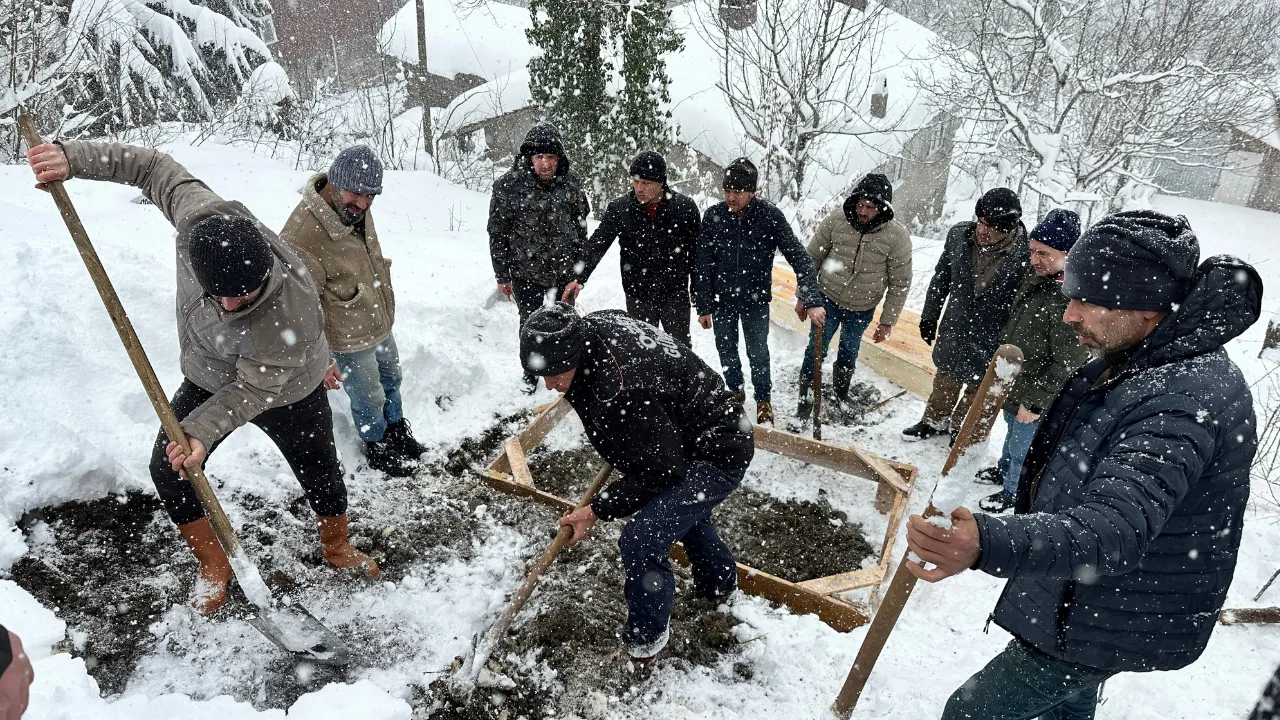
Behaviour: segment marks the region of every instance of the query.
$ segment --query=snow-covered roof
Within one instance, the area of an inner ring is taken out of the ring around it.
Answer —
[[[525,31],[531,24],[530,11],[491,0],[480,0],[471,7],[455,7],[453,0],[426,0],[426,33],[428,68],[432,73],[451,78],[461,72],[492,80],[524,68],[535,51],[526,38]],[[383,27],[377,39],[388,54],[414,64],[418,63],[418,52],[415,2],[407,2]]]
[[[830,136],[824,144],[810,174],[815,186],[836,194],[846,187],[854,176],[870,171],[901,151],[907,140],[937,114],[917,86],[917,76],[934,71],[928,59],[933,32],[901,15],[872,5],[884,34],[875,42],[867,42],[858,64],[866,69],[868,82],[873,76],[888,83],[888,107],[885,119],[870,117],[868,92],[855,129],[879,131],[871,134]],[[672,25],[685,37],[683,49],[665,60],[670,79],[671,112],[680,140],[723,167],[738,155],[760,156],[759,146],[747,138],[744,128],[734,114],[724,93],[718,88],[721,64],[716,48],[699,26],[706,23],[707,3],[692,3],[672,8]],[[527,69],[521,69],[458,96],[444,112],[440,130],[446,133],[520,109],[530,103]],[[780,0],[791,4],[807,0]]]

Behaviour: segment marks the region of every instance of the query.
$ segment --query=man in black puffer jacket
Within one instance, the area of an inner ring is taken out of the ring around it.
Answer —
[[[638,319],[662,329],[686,345],[690,344],[690,311],[691,281],[696,261],[696,245],[701,222],[698,208],[692,199],[668,187],[666,160],[655,151],[643,151],[636,156],[630,168],[633,191],[610,203],[600,224],[591,237],[590,259],[581,275],[584,284],[614,240],[620,239],[621,275],[628,313]]]
[[[583,282],[582,273],[589,258],[587,246],[587,219],[590,214],[589,202],[578,178],[573,174],[558,131],[553,124],[543,123],[534,126],[528,133],[511,169],[494,182],[487,229],[490,240],[491,261],[500,293],[515,298],[522,326],[532,312],[547,303],[559,300],[574,302]],[[526,373],[525,380],[528,392],[536,390],[537,378]]]
[[[758,171],[746,157],[734,160],[725,170],[723,181],[725,201],[709,208],[704,215],[698,247],[695,298],[700,326],[710,330],[714,319],[715,340],[726,383],[741,403],[745,399],[744,382],[738,348],[738,328],[741,323],[754,389],[758,425],[775,421],[771,401],[771,372],[768,342],[773,262],[780,251],[795,272],[797,283],[796,294],[810,322],[821,327],[826,316],[812,261],[794,234],[785,216],[775,205],[756,197]]]
[[[914,515],[909,524],[908,546],[937,569],[908,566],[915,575],[932,582],[970,568],[1010,579],[991,618],[1015,636],[1007,649],[951,696],[943,718],[1033,718],[1049,712],[1056,718],[1093,718],[1099,684],[1120,671],[1176,670],[1193,662],[1205,648],[1233,577],[1249,489],[1249,470],[1257,445],[1253,399],[1245,380],[1222,346],[1258,320],[1263,286],[1254,268],[1235,258],[1217,255],[1197,267],[1199,244],[1184,218],[1143,211],[1112,214],[1087,231],[1068,254],[1063,291],[1071,300],[1063,318],[1097,357],[1072,376],[1047,409],[1021,473],[1014,516],[971,515],[963,506],[952,514],[953,530],[943,530]]]
[[[561,303],[534,313],[521,332],[521,359],[527,369],[546,378],[547,388],[562,391],[581,419],[591,445],[623,476],[600,491],[588,506],[562,517],[560,524],[574,527],[573,543],[584,539],[598,518],[607,521],[632,515],[619,540],[626,577],[624,592],[630,609],[623,638],[632,659],[650,660],[666,645],[675,585],[669,562],[669,549],[681,541],[691,564],[695,596],[712,599],[727,596],[736,586],[736,567],[730,549],[719,539],[710,512],[738,486],[754,454],[753,427],[716,373],[692,351],[662,332],[619,311],[600,311],[580,318],[571,306]]]

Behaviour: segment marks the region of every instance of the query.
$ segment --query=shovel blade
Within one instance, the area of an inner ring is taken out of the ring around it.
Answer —
[[[339,666],[348,664],[350,660],[349,650],[336,633],[328,628],[301,606],[294,604],[286,606],[282,605],[271,609],[260,609],[256,617],[250,618],[248,622],[281,649],[316,663]]]

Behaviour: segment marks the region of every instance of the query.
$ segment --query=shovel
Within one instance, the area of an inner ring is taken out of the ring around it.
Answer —
[[[197,466],[185,470],[246,597],[257,607],[258,615],[248,621],[281,649],[318,663],[344,665],[349,661],[349,652],[336,634],[322,624],[301,606],[276,604],[256,567],[245,554],[228,519],[201,468]],[[96,287],[167,436],[189,453],[186,436],[151,365],[115,290],[61,181],[47,183],[48,188]],[[23,114],[18,119],[19,128],[29,148],[44,144],[31,118]]]
[[[550,546],[536,562],[504,612],[482,637],[473,638],[472,647],[451,683],[451,692],[456,697],[462,698],[470,694],[485,668],[487,660],[509,628],[512,622],[529,598],[543,575],[572,537],[573,529],[567,525],[560,528]],[[610,476],[613,467],[606,463],[598,472],[576,506],[578,510],[588,505]]]

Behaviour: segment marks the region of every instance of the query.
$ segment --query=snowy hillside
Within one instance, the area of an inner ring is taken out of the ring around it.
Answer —
[[[416,555],[378,585],[344,580],[302,559],[289,561],[303,579],[296,599],[358,642],[358,662],[344,674],[317,677],[297,669],[238,617],[204,620],[164,591],[194,571],[164,517],[145,532],[168,543],[162,551],[139,543],[138,554],[157,553],[154,584],[173,604],[157,608],[119,693],[103,698],[57,606],[43,606],[14,582],[0,578],[0,622],[19,633],[36,659],[31,718],[362,718],[407,720],[422,703],[422,691],[488,625],[523,576],[525,561],[543,550],[554,514],[534,506],[467,503],[472,478],[433,471],[411,481],[394,482],[364,467],[344,394],[331,392],[340,451],[349,474],[353,522],[367,536],[405,537]],[[86,560],[44,556],[57,529],[33,520],[26,535],[15,526],[25,512],[66,502],[152,493],[146,465],[158,424],[50,199],[33,188],[28,169],[0,165],[0,361],[7,382],[0,396],[0,576],[26,553],[46,558],[55,570]],[[516,353],[516,315],[509,302],[482,308],[493,287],[484,228],[488,199],[423,172],[389,172],[374,209],[385,254],[393,259],[406,414],[438,469],[464,441],[481,436],[502,418],[551,400],[550,393],[522,396]],[[866,629],[840,635],[818,621],[740,594],[730,602],[736,643],[710,664],[667,662],[627,693],[600,697],[594,712],[611,718],[817,718],[835,696]],[[1009,642],[1003,630],[982,630],[1003,581],[968,572],[938,586],[919,585],[876,669],[857,717],[936,718],[951,691]],[[136,189],[74,180],[67,186],[166,389],[180,383],[173,312],[173,232],[154,207],[137,203]],[[1098,718],[1145,720],[1242,718],[1280,658],[1280,627],[1218,626],[1202,659],[1178,673],[1122,674],[1106,684]],[[179,145],[168,150],[223,196],[244,201],[267,225],[279,228],[297,202],[306,173],[232,147]],[[285,508],[299,495],[296,483],[270,442],[256,429],[242,428],[212,458],[208,469],[235,525],[256,528],[263,505]],[[1157,209],[1188,214],[1207,255],[1229,251],[1255,263],[1269,288],[1280,287],[1280,215],[1161,197]],[[770,456],[757,458],[743,487],[787,499],[828,502],[875,539],[886,520],[871,509],[874,486],[835,479],[829,473]],[[889,403],[874,426],[829,428],[827,440],[860,445],[921,469],[913,510],[922,508],[946,454],[943,444],[903,445],[897,433],[917,419],[924,403],[910,396]],[[1245,606],[1280,561],[1280,509],[1260,483],[1251,503],[1229,607]],[[779,408],[788,413],[804,339],[775,329],[771,342]],[[1257,359],[1265,319],[1230,347],[1260,397],[1270,390],[1280,354]],[[580,297],[585,310],[623,306],[614,249]],[[263,539],[246,543],[256,560],[306,546],[305,523],[282,511],[275,550]],[[926,278],[939,248],[932,240],[920,240],[915,273]],[[694,350],[716,366],[711,332],[695,330]],[[549,439],[558,448],[581,446],[570,425]],[[1003,430],[999,429],[985,452],[994,459]],[[860,369],[888,397],[892,386]],[[549,706],[558,718],[584,709]],[[1262,604],[1280,603],[1280,590],[1272,589]],[[989,488],[974,485],[971,501]]]

